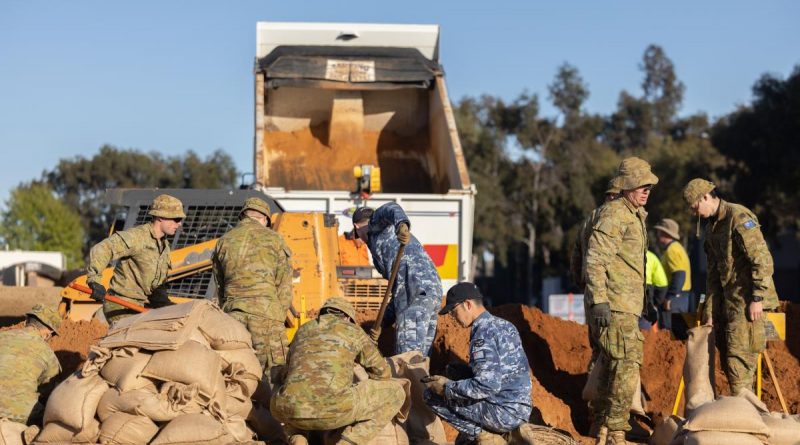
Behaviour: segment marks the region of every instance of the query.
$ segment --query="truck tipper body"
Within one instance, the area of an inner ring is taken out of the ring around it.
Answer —
[[[391,200],[400,204],[410,217],[412,233],[420,240],[438,268],[445,289],[470,277],[475,189],[469,179],[439,59],[439,27],[434,25],[402,25],[258,22],[255,69],[255,108],[254,171],[257,182],[288,211],[319,211],[337,215],[342,235],[352,231],[351,215],[354,208],[364,205],[376,207]],[[379,297],[385,289],[369,278],[376,276],[347,266],[367,266],[353,260],[339,268],[346,297]],[[379,167],[380,190],[359,190],[353,168],[363,166]]]

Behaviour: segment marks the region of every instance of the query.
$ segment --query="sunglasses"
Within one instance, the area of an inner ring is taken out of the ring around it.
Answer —
[[[181,223],[183,220],[183,218],[163,218],[172,221],[176,223]]]

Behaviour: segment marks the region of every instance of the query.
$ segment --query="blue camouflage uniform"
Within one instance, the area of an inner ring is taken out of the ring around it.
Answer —
[[[425,401],[434,412],[458,430],[473,439],[484,429],[494,433],[503,433],[513,430],[528,420],[532,410],[531,391],[531,384],[528,361],[521,344],[521,340],[517,329],[509,322],[484,312],[473,321],[470,334],[469,365],[474,377],[455,381],[444,385],[444,399],[427,389],[424,394]]]
[[[416,350],[428,356],[435,335],[438,315],[442,300],[442,288],[441,281],[435,266],[420,242],[413,235],[405,249],[394,285],[394,296],[392,304],[388,306],[383,321],[384,327],[395,323],[397,332],[396,339],[396,354]],[[395,234],[396,228],[400,223],[410,224],[408,217],[397,203],[387,203],[376,209],[369,221],[368,232],[368,246],[372,255],[374,266],[383,277],[388,279],[400,244]]]

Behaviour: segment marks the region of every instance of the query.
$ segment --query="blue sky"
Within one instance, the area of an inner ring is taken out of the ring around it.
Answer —
[[[240,171],[252,171],[252,68],[255,49],[255,27],[258,20],[402,23],[435,23],[441,25],[441,57],[452,99],[486,93],[512,99],[525,90],[546,97],[546,87],[563,61],[576,65],[592,91],[586,109],[607,114],[614,109],[619,92],[624,89],[639,94],[641,77],[638,65],[645,47],[652,42],[661,45],[676,65],[678,75],[687,87],[682,115],[704,110],[715,118],[750,100],[752,84],[764,71],[786,76],[800,60],[800,1],[677,1],[663,2],[625,1],[395,1],[150,1],[71,1],[3,0],[0,4],[0,172],[0,203],[6,200],[9,189],[52,168],[60,158],[94,154],[103,143],[175,155],[192,149],[204,156],[219,147],[231,153]]]

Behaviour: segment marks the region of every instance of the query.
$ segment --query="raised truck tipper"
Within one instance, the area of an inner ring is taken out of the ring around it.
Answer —
[[[287,316],[289,326],[300,326],[307,311],[317,310],[329,296],[344,295],[360,308],[378,308],[387,282],[376,274],[364,245],[345,236],[352,228],[350,214],[357,205],[377,206],[390,200],[400,203],[411,218],[412,232],[423,244],[437,266],[446,289],[470,276],[475,187],[470,183],[438,57],[438,26],[422,25],[325,24],[260,22],[257,26],[257,49],[255,75],[255,122],[254,171],[256,183],[250,190],[110,190],[106,201],[118,210],[113,230],[126,229],[145,222],[151,199],[164,192],[182,200],[187,216],[180,231],[171,239],[172,267],[168,280],[169,294],[174,300],[217,297],[209,259],[217,239],[237,223],[239,211],[246,197],[259,196],[267,200],[274,211],[273,224],[293,251],[295,315]],[[63,307],[74,318],[88,318],[98,307],[85,293],[85,275],[65,288]],[[108,284],[113,268],[106,269],[103,280]]]

